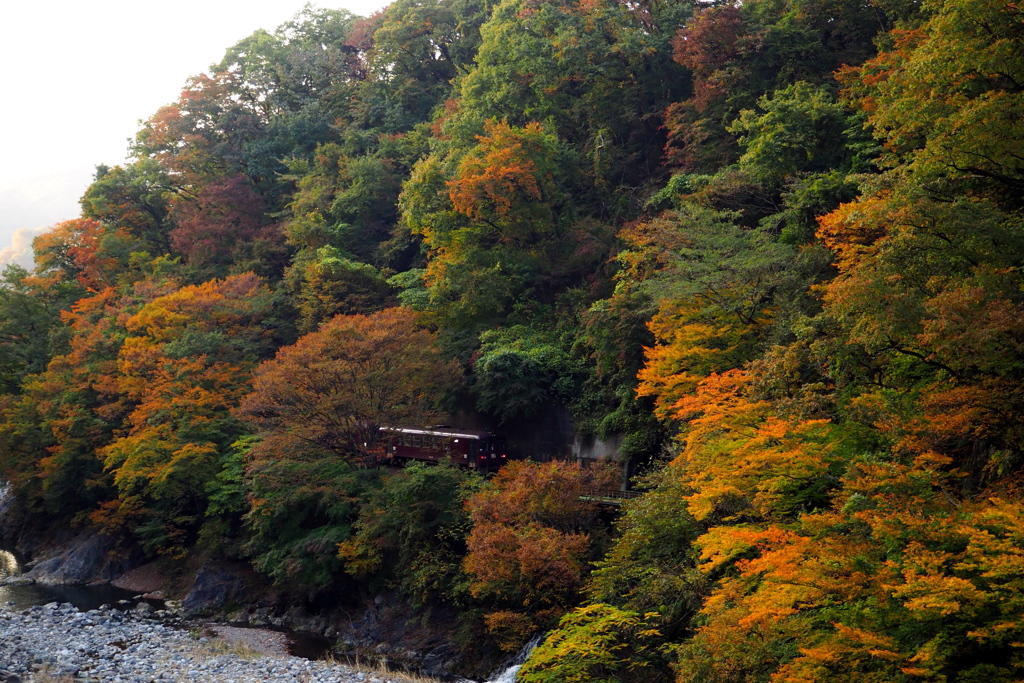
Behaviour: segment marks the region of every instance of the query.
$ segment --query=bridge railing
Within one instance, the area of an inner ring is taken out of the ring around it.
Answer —
[[[622,501],[637,498],[643,494],[638,491],[608,490],[600,490],[594,489],[585,491],[580,497],[581,500],[596,502],[600,504],[612,505],[617,506],[621,505]]]

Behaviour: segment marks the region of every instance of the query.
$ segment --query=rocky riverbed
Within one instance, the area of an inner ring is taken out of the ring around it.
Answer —
[[[286,656],[264,656],[250,648],[162,622],[146,609],[123,611],[109,607],[82,612],[67,604],[52,603],[18,611],[0,608],[0,681],[98,681],[120,683],[148,683],[152,681],[191,681],[225,683],[251,683],[269,681],[299,681],[311,683],[401,683],[404,678],[357,671],[347,666]]]

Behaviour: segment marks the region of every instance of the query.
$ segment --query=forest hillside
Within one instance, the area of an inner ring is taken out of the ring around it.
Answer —
[[[550,633],[519,674],[526,682],[1008,682],[1024,678],[1024,8],[1006,0],[636,0],[398,0],[370,18],[310,6],[290,23],[246,37],[140,126],[127,165],[98,168],[75,217],[35,239],[35,270],[7,267],[0,290],[0,474],[17,500],[14,513],[38,528],[91,529],[168,566],[207,557],[246,562],[297,601],[335,605],[390,590],[418,615],[451,614],[456,644],[466,652],[514,651],[539,630]],[[452,464],[387,467],[379,427],[436,424],[452,414],[476,414],[498,432],[524,430],[555,408],[567,412],[578,435],[620,443],[616,464],[516,459],[490,478]],[[618,487],[625,466],[641,492],[611,523],[586,492]]]

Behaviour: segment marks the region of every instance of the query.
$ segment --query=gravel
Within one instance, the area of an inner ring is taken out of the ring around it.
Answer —
[[[262,656],[246,650],[238,651],[230,643],[176,627],[152,616],[174,617],[165,613],[155,613],[144,608],[125,612],[107,606],[82,613],[69,604],[51,603],[19,611],[0,608],[0,681],[98,681],[120,683],[149,683],[153,681],[189,681],[227,683],[250,683],[268,681],[316,683],[399,683],[400,679],[379,674],[360,672],[343,665],[312,661],[290,656]]]

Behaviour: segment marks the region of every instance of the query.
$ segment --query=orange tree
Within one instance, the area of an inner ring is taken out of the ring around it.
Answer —
[[[344,569],[359,576],[360,557],[377,542],[382,520],[374,521],[373,501],[394,493],[390,487],[376,495],[360,520],[358,546],[348,546],[352,560],[347,566],[338,556],[337,545],[349,539],[366,489],[379,485],[378,472],[362,466],[375,462],[378,430],[381,425],[426,424],[440,417],[436,404],[446,391],[458,385],[460,374],[457,366],[441,358],[432,333],[416,325],[416,315],[408,309],[392,308],[369,315],[336,316],[262,364],[256,371],[251,392],[243,398],[238,413],[260,432],[259,442],[248,444],[245,463],[250,510],[247,519],[252,536],[247,547],[259,568],[290,588],[322,590],[344,579]]]
[[[245,430],[230,411],[248,388],[251,370],[272,345],[272,332],[261,324],[271,310],[273,296],[259,278],[250,273],[183,288],[152,300],[126,321],[127,335],[117,355],[116,372],[107,382],[130,407],[125,430],[99,452],[117,490],[117,496],[93,514],[93,520],[109,530],[134,528],[147,550],[176,555],[183,553],[206,516],[210,485],[227,462],[231,445]]]
[[[391,308],[369,315],[339,315],[291,345],[279,350],[275,359],[266,362],[256,370],[252,391],[243,399],[239,413],[264,434],[303,445],[310,445],[343,458],[362,460],[368,456],[377,440],[379,427],[406,423],[425,424],[440,416],[437,406],[444,393],[459,384],[458,366],[442,358],[430,332],[418,326],[416,314],[408,309]]]
[[[589,489],[615,488],[619,470],[609,464],[586,468],[576,463],[515,461],[506,466],[478,493],[467,501],[472,524],[464,566],[472,579],[470,593],[492,606],[485,618],[488,628],[503,649],[517,649],[533,630],[551,625],[577,601],[588,570],[588,565],[601,547],[601,533],[595,533],[596,504],[580,499]]]

